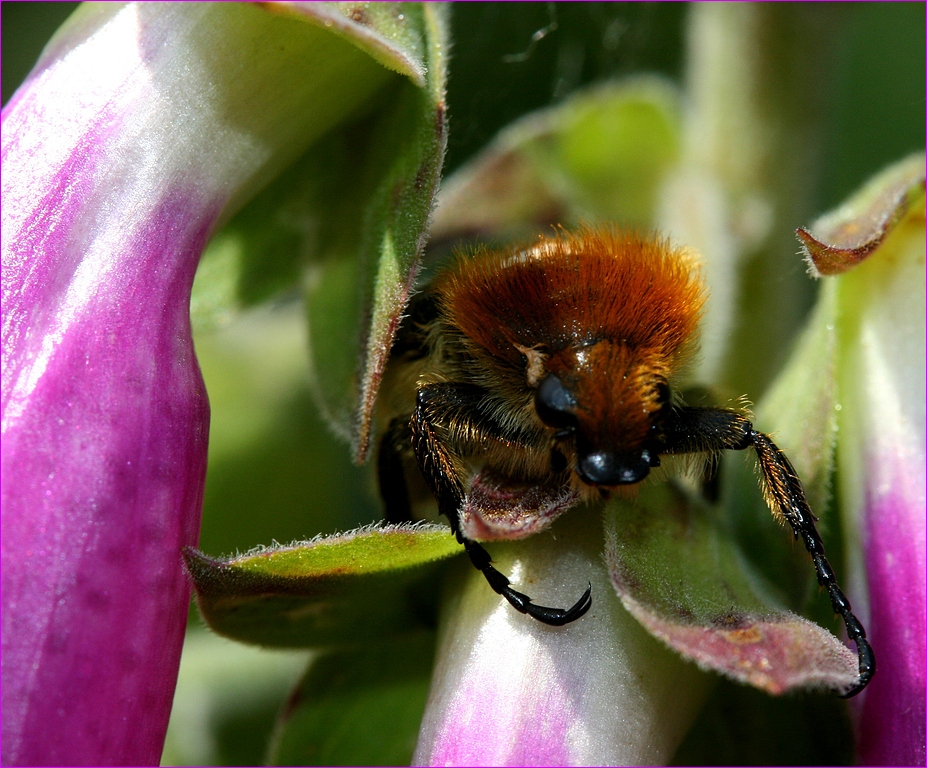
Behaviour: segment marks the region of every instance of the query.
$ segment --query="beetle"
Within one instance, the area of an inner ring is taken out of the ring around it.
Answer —
[[[785,454],[740,411],[723,407],[687,407],[677,389],[695,349],[699,322],[706,295],[695,252],[658,237],[602,226],[542,236],[532,243],[458,254],[413,300],[390,356],[396,369],[384,397],[394,411],[379,445],[378,471],[388,519],[408,519],[410,505],[403,456],[412,456],[457,539],[493,589],[519,611],[549,625],[565,625],[583,616],[591,605],[591,584],[572,608],[560,609],[535,604],[494,567],[485,547],[465,535],[460,524],[467,478],[479,467],[513,480],[572,489],[578,500],[592,500],[643,482],[666,455],[716,455],[723,450],[754,450],[766,503],[776,518],[787,523],[811,555],[818,579],[858,650],[859,679],[845,697],[860,693],[875,673],[875,655],[831,568],[800,480]]]

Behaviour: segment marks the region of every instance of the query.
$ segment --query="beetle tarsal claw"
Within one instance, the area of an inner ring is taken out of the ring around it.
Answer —
[[[511,589],[505,589],[501,593],[515,609],[543,623],[553,626],[561,626],[572,622],[582,617],[591,608],[591,582],[581,598],[569,609],[552,608],[534,604],[528,596]]]

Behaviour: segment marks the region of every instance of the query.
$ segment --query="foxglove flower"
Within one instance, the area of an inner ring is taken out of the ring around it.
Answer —
[[[854,654],[825,629],[778,608],[783,596],[756,568],[716,514],[684,488],[644,489],[636,506],[614,503],[605,510],[606,537],[597,530],[600,510],[574,510],[543,533],[514,544],[493,543],[492,554],[515,580],[531,582],[533,594],[569,602],[577,581],[594,580],[596,606],[582,621],[561,631],[537,626],[499,605],[479,575],[465,565],[445,562],[458,550],[448,534],[426,527],[380,527],[268,549],[221,561],[187,550],[202,613],[214,630],[261,645],[337,648],[311,668],[284,708],[273,738],[271,760],[286,763],[374,763],[362,746],[383,737],[385,763],[409,759],[399,736],[429,689],[427,664],[437,585],[450,569],[460,565],[441,604],[437,664],[414,759],[421,763],[657,762],[669,759],[704,698],[712,678],[661,645],[660,640],[696,663],[774,693],[811,685],[843,690],[856,674]],[[715,302],[704,329],[706,349],[696,378],[752,392],[744,380],[772,366],[772,349],[802,316],[769,309],[800,304],[784,288],[808,283],[800,268],[777,273],[749,303],[763,321],[748,355],[730,356],[733,337],[743,330],[741,269],[747,260],[767,269],[774,257],[791,258],[799,187],[768,188],[769,164],[801,166],[800,148],[777,121],[781,112],[765,101],[773,53],[763,48],[771,10],[746,6],[707,6],[692,16],[693,51],[685,100],[666,82],[647,78],[599,88],[517,125],[445,187],[431,233],[436,245],[473,233],[509,238],[521,228],[598,216],[644,227],[655,223],[703,252]],[[811,452],[810,475],[802,467],[803,432],[791,441],[817,510],[825,515],[831,452]],[[471,503],[474,525],[501,538],[547,526],[552,519],[528,510],[488,522]],[[322,282],[312,292],[309,311],[316,328],[325,322],[334,284]],[[329,414],[345,413],[339,394],[318,365],[316,373]],[[363,454],[368,397],[359,419],[344,430]],[[410,284],[396,272],[379,287],[402,294]],[[365,394],[376,391],[377,364],[363,381]],[[770,420],[777,410],[763,402],[757,418]],[[856,587],[850,597],[865,609],[864,591]],[[759,497],[754,485],[735,499]],[[762,422],[785,434],[782,420]],[[798,552],[803,574],[809,571],[805,552]],[[780,174],[797,185],[798,173]],[[315,332],[316,352],[326,338]],[[364,349],[382,356],[383,346]]]
[[[923,287],[925,278],[924,156],[916,155],[883,172],[843,206],[800,233],[811,271],[825,282],[817,315],[809,335],[831,341],[813,348],[818,358],[834,374],[838,472],[856,592],[867,596],[869,635],[873,644],[883,649],[879,662],[880,674],[859,704],[859,760],[866,765],[919,765],[925,761],[925,636],[923,630],[927,600],[925,596],[925,429],[924,396],[925,308]]]
[[[403,44],[420,45],[417,29],[407,29],[431,12],[385,10],[368,14],[352,7],[287,5],[276,14],[248,4],[132,4],[83,6],[50,43],[33,72],[3,111],[3,327],[2,332],[3,760],[5,764],[158,764],[171,703],[190,595],[179,551],[197,540],[205,471],[209,409],[190,334],[189,295],[200,254],[214,230],[317,139],[361,111],[379,89],[406,76],[418,91],[425,78]],[[419,192],[402,201],[407,227],[420,234],[439,167],[442,139],[433,130],[431,142],[419,149]],[[395,234],[382,215],[360,230],[373,240]],[[391,253],[401,264],[417,256],[406,235]],[[409,176],[388,166],[395,187]]]

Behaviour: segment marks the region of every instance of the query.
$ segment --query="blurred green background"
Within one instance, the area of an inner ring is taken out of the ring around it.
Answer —
[[[448,99],[451,125],[446,171],[451,173],[501,128],[525,112],[559,101],[578,87],[597,79],[653,70],[676,78],[681,71],[686,3],[459,3],[453,12],[453,47]],[[826,211],[882,166],[924,146],[924,3],[828,3],[841,18],[833,30],[836,56],[825,152],[825,170],[819,196],[820,210]],[[5,104],[33,65],[45,42],[78,3],[11,2],[2,4],[2,99]]]
[[[283,295],[259,308],[196,329],[196,345],[213,409],[201,549],[211,554],[229,554],[273,541],[286,542],[353,527],[380,518],[379,504],[369,469],[352,466],[347,447],[336,440],[316,413],[309,387],[304,319],[295,296]],[[453,8],[453,45],[448,96],[450,128],[446,173],[452,173],[509,123],[525,113],[557,102],[591,81],[651,70],[678,80],[684,54],[686,3],[465,3]],[[828,77],[819,181],[813,195],[817,211],[826,212],[882,166],[924,147],[924,47],[925,5],[921,3],[830,3],[833,20]],[[273,653],[237,646],[197,630],[189,635],[164,762],[184,764],[260,764],[275,714],[305,664],[307,655]],[[78,4],[7,2],[2,4],[2,84],[4,105],[31,68],[48,38]],[[829,747],[821,755],[789,754],[789,735],[771,738],[759,752],[731,754],[730,761],[823,762],[840,751]],[[765,730],[780,735],[794,726],[794,712],[777,705]],[[721,729],[737,730],[736,707],[722,712],[717,707],[706,714]],[[683,754],[683,759],[698,762],[698,750]],[[733,692],[743,700],[760,694]],[[759,732],[741,723],[745,734]],[[813,705],[803,720],[814,719]]]

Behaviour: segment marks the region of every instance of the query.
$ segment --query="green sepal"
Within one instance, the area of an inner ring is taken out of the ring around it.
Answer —
[[[435,633],[421,632],[358,649],[339,650],[322,656],[313,662],[280,714],[271,742],[267,765],[407,765],[411,763],[428,694],[435,647]]]
[[[374,404],[399,319],[411,293],[425,244],[425,234],[439,182],[446,142],[445,101],[447,31],[447,8],[427,3],[416,7],[424,42],[425,84],[420,88],[405,80],[389,97],[389,106],[381,111],[365,142],[348,145],[349,157],[364,157],[364,171],[343,178],[346,190],[334,199],[343,201],[338,211],[341,238],[312,269],[306,287],[313,378],[323,412],[335,430],[351,442],[357,462],[366,460],[371,435]]]
[[[850,270],[882,246],[889,236],[910,213],[924,209],[925,189],[924,155],[918,152],[883,170],[841,206],[818,219],[810,230],[803,227],[796,231],[811,272],[817,276],[837,275]]]
[[[570,226],[586,221],[602,220],[645,229],[655,226],[658,189],[680,154],[680,111],[677,90],[667,81],[651,76],[597,86],[577,93],[558,106],[527,115],[503,131],[486,150],[444,184],[432,230],[434,239],[447,240],[475,234],[490,239],[510,238],[558,224]]]
[[[447,528],[430,525],[398,526],[371,526],[349,533],[281,547],[266,548],[230,559],[213,559],[189,547],[183,554],[193,580],[198,607],[205,621],[216,632],[239,641],[275,647],[322,647],[362,643],[433,626],[442,560],[462,552]]]
[[[787,363],[757,407],[755,423],[758,429],[772,434],[777,444],[788,456],[802,481],[810,506],[821,518],[831,501],[831,489],[837,431],[837,333],[833,323],[835,310],[833,295],[822,293]]]
[[[426,46],[423,34],[425,10],[420,3],[401,2],[383,3],[355,2],[279,2],[269,7],[317,24],[355,44],[384,66],[408,78],[419,87],[426,87],[428,67]]]
[[[796,688],[815,687],[846,691],[857,679],[857,655],[822,627],[782,608],[774,590],[755,572],[726,532],[713,509],[672,483],[647,487],[634,504],[615,500],[608,505],[606,517],[606,557],[613,586],[626,608],[654,635],[704,669],[709,669],[777,695]]]
[[[330,135],[345,130],[383,103],[383,91],[390,91],[400,78],[380,65],[363,46],[316,23],[300,23],[272,10],[276,7],[240,4],[238,26],[248,26],[254,38],[255,51],[268,50],[275,54],[262,56],[249,52],[259,62],[269,62],[260,69],[251,68],[241,93],[227,107],[229,113],[247,126],[256,119],[247,95],[252,87],[278,93],[278,101],[292,100],[284,133],[258,137],[264,144],[285,143],[279,161],[251,182],[244,194],[250,199],[237,201],[229,207],[231,217],[214,237],[203,255],[190,301],[195,325],[209,325],[244,307],[248,307],[297,284],[306,261],[318,245],[313,236],[314,222],[325,219],[325,209],[318,204],[326,192],[324,181],[331,172],[328,165],[307,168],[302,158]]]
[[[313,383],[321,409],[335,432],[352,443],[357,460],[366,458],[375,398],[399,319],[413,285],[440,176],[446,142],[445,97],[448,8],[437,4],[381,5],[292,3],[268,8],[311,22],[305,26],[329,44],[343,45],[358,59],[363,51],[380,64],[368,66],[359,83],[320,72],[327,99],[339,102],[359,93],[341,119],[313,137],[306,151],[219,231],[204,256],[191,302],[194,321],[199,327],[300,285],[307,300]],[[396,77],[380,65],[406,76]]]

